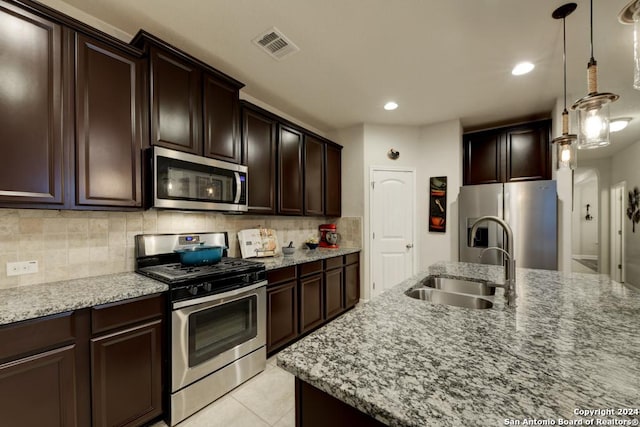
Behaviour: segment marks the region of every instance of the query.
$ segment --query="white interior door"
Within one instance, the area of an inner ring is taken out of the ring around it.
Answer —
[[[612,188],[611,195],[611,215],[612,219],[611,242],[611,276],[613,280],[620,282],[625,282],[624,259],[624,247],[625,203],[625,181],[617,184]]]
[[[414,274],[414,252],[415,178],[415,172],[411,170],[386,170],[372,169],[371,177],[370,208],[371,228],[370,239],[371,255],[370,264],[371,268],[372,296],[375,296]]]

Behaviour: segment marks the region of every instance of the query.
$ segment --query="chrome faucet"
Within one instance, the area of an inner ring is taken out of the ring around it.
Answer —
[[[481,222],[488,221],[495,222],[503,228],[506,234],[506,250],[498,247],[489,247],[484,249],[480,254],[479,259],[489,250],[496,250],[502,252],[507,258],[504,265],[505,273],[504,277],[505,281],[504,286],[496,285],[491,286],[505,287],[504,295],[508,305],[515,306],[515,300],[517,296],[516,291],[516,272],[514,254],[513,250],[514,244],[513,232],[509,224],[500,218],[495,216],[484,216],[477,219],[472,225],[470,236],[470,245],[475,238],[478,226]]]

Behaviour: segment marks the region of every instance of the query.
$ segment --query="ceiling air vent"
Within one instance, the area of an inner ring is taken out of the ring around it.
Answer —
[[[280,60],[290,55],[299,51],[300,49],[284,35],[281,31],[274,27],[256,37],[253,41],[257,46],[261,48],[276,60]]]

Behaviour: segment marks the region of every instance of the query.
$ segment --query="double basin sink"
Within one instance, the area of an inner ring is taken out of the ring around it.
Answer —
[[[428,276],[419,283],[413,286],[404,293],[409,297],[430,302],[436,304],[441,304],[474,309],[488,309],[493,307],[493,302],[485,297],[492,297],[495,293],[495,285],[492,286],[486,282],[435,276]]]

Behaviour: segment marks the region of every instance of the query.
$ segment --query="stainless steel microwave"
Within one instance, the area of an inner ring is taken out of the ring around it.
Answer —
[[[155,146],[151,149],[152,169],[152,207],[186,210],[211,210],[233,212],[243,212],[248,210],[247,197],[247,186],[248,170],[246,166],[216,160]]]

